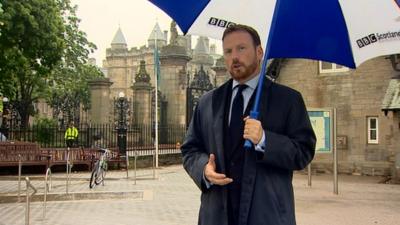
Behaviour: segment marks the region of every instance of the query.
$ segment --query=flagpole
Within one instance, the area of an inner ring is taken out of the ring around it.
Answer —
[[[155,167],[158,168],[158,156],[159,152],[158,143],[158,71],[158,57],[155,57],[158,55],[157,40],[157,32],[155,32],[155,39],[154,58],[154,67],[155,74],[154,72],[155,80],[155,159]]]

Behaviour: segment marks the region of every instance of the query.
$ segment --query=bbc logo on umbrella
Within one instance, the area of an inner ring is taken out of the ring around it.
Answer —
[[[227,28],[233,25],[235,25],[235,23],[225,20],[216,18],[214,17],[210,17],[208,24],[211,25],[220,27],[225,28]]]
[[[369,35],[364,37],[360,39],[359,39],[356,41],[359,48],[362,48],[373,43],[377,42],[379,40],[377,39],[375,34],[371,34]]]

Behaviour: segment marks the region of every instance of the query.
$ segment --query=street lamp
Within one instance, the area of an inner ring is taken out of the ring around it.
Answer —
[[[127,116],[129,108],[129,103],[123,92],[119,92],[118,98],[115,103],[115,107],[117,110],[117,126],[116,126],[118,137],[117,142],[119,149],[119,151],[121,155],[125,155],[126,154],[127,142]]]

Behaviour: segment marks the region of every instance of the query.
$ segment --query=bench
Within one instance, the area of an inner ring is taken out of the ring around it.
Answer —
[[[66,165],[67,162],[68,152],[66,148],[40,148],[37,143],[25,142],[18,142],[7,141],[5,142],[0,142],[0,167],[7,167],[18,166],[20,158],[23,166],[45,166],[46,169],[55,165]],[[94,163],[100,156],[100,154],[96,148],[71,148],[69,151],[69,159],[71,164],[78,165],[86,165],[90,171]],[[121,156],[116,149],[110,149],[109,163],[113,164],[117,163],[119,169],[121,164],[125,165],[125,168],[127,168],[125,156]]]
[[[11,166],[18,166],[21,159],[22,165],[42,165],[48,167],[50,162],[49,156],[40,151],[39,147],[36,143],[24,142],[17,142],[8,141],[4,142],[0,142],[0,167]]]

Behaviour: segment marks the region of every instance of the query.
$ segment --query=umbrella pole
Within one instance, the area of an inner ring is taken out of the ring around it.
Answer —
[[[256,97],[253,106],[252,111],[251,109],[249,117],[252,119],[258,119],[259,113],[259,106],[262,90],[263,84],[265,77],[266,70],[268,58],[267,60],[267,51],[265,51],[264,54],[263,61],[261,69],[260,77],[258,83],[258,87],[260,88],[257,88]],[[245,140],[244,148],[247,149],[251,149],[253,145],[253,143],[249,140]]]

